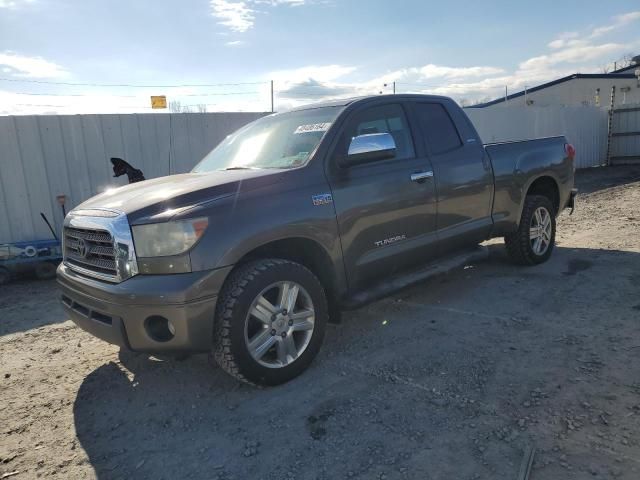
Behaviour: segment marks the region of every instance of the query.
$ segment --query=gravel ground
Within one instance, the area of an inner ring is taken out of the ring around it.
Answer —
[[[19,282],[0,290],[0,478],[27,479],[41,477],[74,478],[341,479],[516,479],[526,447],[537,448],[530,479],[640,478],[640,336],[637,329],[640,316],[640,168],[623,167],[579,172],[580,203],[573,217],[564,212],[559,220],[557,249],[548,263],[530,269],[510,265],[500,241],[490,242],[488,260],[443,275],[356,311],[345,312],[343,324],[330,326],[323,350],[310,369],[295,381],[277,388],[257,389],[238,384],[199,355],[180,361],[123,353],[74,327],[57,303],[55,282]]]

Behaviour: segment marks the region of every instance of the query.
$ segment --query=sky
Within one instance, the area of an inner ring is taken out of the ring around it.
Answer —
[[[417,92],[446,95],[465,103],[496,98],[519,90],[574,73],[599,73],[629,55],[640,55],[640,5],[637,0],[583,1],[541,0],[534,2],[493,1],[351,0],[0,0],[0,114],[152,113],[150,95],[165,95],[174,108],[195,111],[270,111],[272,80],[276,111],[337,97],[392,93],[394,81],[397,92]]]

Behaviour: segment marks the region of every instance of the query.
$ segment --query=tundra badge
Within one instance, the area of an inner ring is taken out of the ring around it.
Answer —
[[[402,234],[404,235],[400,235],[382,240],[374,242],[374,245],[379,247],[389,245],[406,239],[406,235]]]
[[[332,200],[332,195],[329,193],[324,193],[326,194],[321,194],[312,196],[313,205],[316,206],[332,203],[333,199]]]

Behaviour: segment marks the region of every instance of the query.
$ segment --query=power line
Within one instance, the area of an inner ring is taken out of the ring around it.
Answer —
[[[16,95],[42,96],[48,96],[71,97],[78,97],[95,96],[100,94],[71,94],[49,93],[41,93],[19,92],[8,92],[8,93]],[[121,95],[103,94],[108,97],[131,98],[139,98],[139,96],[133,95]]]
[[[60,105],[44,104],[22,103],[16,103],[15,105],[19,106],[38,107],[45,107],[68,108],[74,108],[78,105]],[[140,109],[153,108],[148,106],[116,106],[113,108],[125,108]]]
[[[188,84],[166,85],[147,85],[125,84],[113,84],[91,83],[83,83],[61,82],[34,80],[20,79],[0,78],[0,81],[45,84],[57,85],[78,86],[114,87],[146,88],[168,88],[191,87],[207,87],[228,86],[251,85],[267,84],[267,81],[255,82],[220,83],[206,84]]]
[[[420,86],[428,88],[452,88],[450,87],[457,85],[455,84],[449,84],[437,85],[429,84],[414,82],[396,82],[397,86],[401,85],[416,86]],[[485,89],[498,88],[503,88],[502,84],[497,86],[490,87],[480,87]],[[466,85],[474,85],[472,84],[463,84]]]
[[[184,94],[174,94],[171,96],[180,97],[191,96],[195,97],[206,96],[219,96],[238,95],[259,94],[259,91],[248,91],[246,92],[227,92]],[[89,94],[71,94],[49,93],[12,92],[7,92],[9,93],[18,95],[41,96],[75,97],[94,97],[100,95],[99,93]],[[132,98],[141,98],[141,95],[124,95],[102,94],[107,97]]]
[[[44,107],[67,108],[74,108],[78,106],[74,105],[60,105],[44,104],[22,103],[18,103],[14,105],[20,106],[37,107]],[[116,106],[113,108],[132,109],[153,109],[149,106]],[[180,106],[185,107],[198,107],[203,105],[206,106],[216,106],[219,104],[213,103],[208,103],[204,104],[185,104]],[[169,113],[175,113],[174,111]],[[169,108],[165,110],[170,110]]]

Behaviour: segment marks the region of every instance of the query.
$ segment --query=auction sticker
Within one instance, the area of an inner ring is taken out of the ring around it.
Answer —
[[[317,123],[313,124],[302,125],[298,126],[294,132],[294,134],[299,134],[313,132],[323,132],[328,130],[332,123]]]

